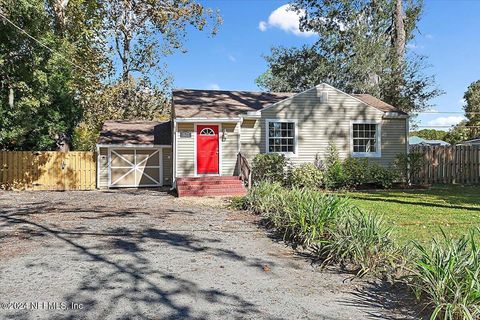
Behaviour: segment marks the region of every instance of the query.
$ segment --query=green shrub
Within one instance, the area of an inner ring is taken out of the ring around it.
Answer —
[[[81,122],[74,130],[72,140],[72,146],[75,151],[91,151],[95,150],[95,148],[99,134],[99,131],[89,127],[85,124]]]
[[[376,163],[372,163],[366,158],[346,158],[343,162],[338,158],[338,154],[334,146],[331,146],[324,166],[324,183],[326,188],[330,189],[351,188],[370,183],[382,188],[390,188],[398,178],[397,171],[390,168],[386,168],[381,166]]]
[[[321,170],[312,163],[306,163],[296,167],[292,168],[289,173],[288,178],[288,185],[295,187],[301,187],[312,188],[317,189],[321,187],[323,183],[323,175]]]
[[[432,314],[430,319],[478,319],[480,315],[480,251],[475,242],[475,234],[472,230],[469,236],[464,236],[457,240],[450,239],[443,232],[443,242],[434,239],[429,249],[417,243],[415,244],[420,256],[415,262],[414,273],[410,284],[414,290],[418,298],[423,298],[433,310]]]
[[[323,165],[324,175],[324,184],[326,188],[331,189],[338,189],[346,186],[347,177],[346,176],[342,162],[339,157],[338,151],[336,147],[333,143],[330,143],[327,151],[327,155]]]
[[[345,185],[349,187],[353,187],[365,184],[371,182],[371,176],[369,170],[370,164],[366,158],[347,158],[343,163],[345,175],[346,177],[345,181]]]
[[[404,182],[410,185],[413,181],[413,179],[421,170],[425,163],[424,154],[420,152],[412,152],[408,154],[399,154],[396,158],[394,164]]]
[[[368,169],[370,177],[370,182],[374,184],[379,187],[386,189],[391,188],[394,182],[398,180],[398,175],[396,171],[389,168],[383,167],[377,164],[370,164]]]
[[[283,154],[273,153],[268,153],[266,154],[257,154],[254,158],[252,162],[252,178],[254,182],[259,182],[264,181],[284,183],[286,177],[286,173],[290,165],[289,161]]]

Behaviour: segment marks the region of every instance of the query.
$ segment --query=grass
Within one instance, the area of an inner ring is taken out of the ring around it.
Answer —
[[[383,216],[386,223],[394,229],[392,235],[400,243],[407,243],[412,239],[424,244],[429,243],[433,237],[438,237],[442,236],[440,228],[449,236],[457,237],[467,234],[470,228],[480,227],[480,186],[465,186],[439,185],[427,190],[391,190],[352,192],[347,193],[354,204],[361,208]]]
[[[377,191],[345,193],[351,199],[306,188],[284,188],[278,183],[263,182],[251,189],[247,196],[235,202],[235,206],[261,214],[267,225],[282,233],[285,240],[309,249],[326,264],[338,265],[361,276],[367,274],[391,281],[407,284],[414,292],[419,302],[429,311],[431,320],[480,319],[480,247],[477,243],[480,237],[472,228],[480,226],[480,187],[438,186],[428,190]],[[403,242],[410,243],[407,247],[397,246]],[[387,225],[378,216],[383,215]]]

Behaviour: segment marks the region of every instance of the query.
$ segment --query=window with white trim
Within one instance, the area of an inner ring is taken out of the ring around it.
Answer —
[[[380,156],[380,123],[357,122],[352,124],[352,150],[354,156]]]
[[[296,141],[295,136],[295,122],[283,121],[267,121],[268,126],[267,129],[267,152],[286,153],[295,153],[295,145]]]

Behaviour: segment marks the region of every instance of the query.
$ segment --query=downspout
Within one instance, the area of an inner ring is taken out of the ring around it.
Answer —
[[[409,115],[405,120],[406,122],[405,126],[406,128],[406,152],[407,156],[409,153]]]
[[[173,164],[172,184],[171,191],[175,189],[176,189],[176,182],[177,162],[177,145],[176,141],[177,135],[177,123],[175,119],[173,119],[173,126],[172,139],[173,144],[172,148]]]
[[[99,189],[100,189],[99,185],[99,181],[100,165],[100,148],[98,144],[96,144],[96,152],[97,166],[96,183],[96,188]]]
[[[238,125],[237,140],[237,153],[240,153],[241,151],[241,127],[243,123],[243,118],[242,116],[240,120],[237,124]]]

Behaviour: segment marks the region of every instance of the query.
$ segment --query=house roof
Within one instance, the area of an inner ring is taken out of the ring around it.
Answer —
[[[461,144],[480,144],[480,137],[477,137],[475,138],[461,142]]]
[[[246,91],[203,90],[187,89],[177,89],[173,91],[173,101],[175,118],[191,118],[195,117],[202,118],[233,118],[251,111],[257,111],[266,107],[295,95],[295,93],[252,92]],[[406,115],[406,114],[397,108],[380,100],[368,94],[352,94],[352,96],[366,104],[384,112],[395,112]]]
[[[171,145],[171,122],[169,121],[160,122],[150,121],[134,121],[114,120],[110,120],[105,122],[98,138],[98,144],[134,144]]]
[[[182,90],[173,90],[173,100],[175,117],[180,118],[204,117],[207,118],[233,118],[251,111],[259,111],[267,106],[285,99],[293,95],[295,93],[277,93],[259,92],[237,91],[207,90],[201,90],[186,89]]]
[[[416,136],[410,136],[408,139],[409,145],[413,145],[423,143],[427,140],[424,139]]]
[[[352,96],[373,107],[381,111],[386,112],[395,112],[400,113],[406,115],[406,113],[395,107],[371,95],[367,94],[351,94]]]
[[[421,138],[417,136],[410,136],[408,140],[409,140],[409,145],[431,145],[433,146],[438,145],[443,146],[447,146],[451,145],[449,143],[442,140],[429,140]]]

